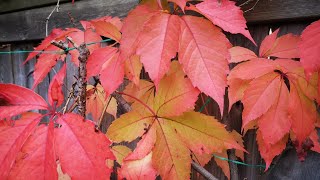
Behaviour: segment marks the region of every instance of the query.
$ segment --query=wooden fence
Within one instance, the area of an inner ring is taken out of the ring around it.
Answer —
[[[262,40],[268,35],[270,30],[280,29],[279,36],[288,33],[300,34],[305,27],[315,20],[320,19],[320,0],[251,0],[243,1],[236,1],[239,5],[245,3],[242,7],[244,11],[249,10],[244,14],[248,22],[248,28],[258,46],[254,46],[251,42],[241,35],[235,35],[227,34],[232,44],[246,47],[256,52]],[[31,0],[29,1],[19,0],[0,1],[0,51],[32,50],[40,41],[45,35],[45,20],[56,4],[57,0]],[[124,17],[132,8],[138,4],[138,0],[76,0],[74,5],[70,0],[60,0],[61,4],[59,13],[54,12],[50,18],[49,25],[50,29],[57,27],[71,27],[69,15],[73,17],[76,22],[83,19],[90,19],[108,15]],[[320,159],[320,155],[313,153],[307,158],[305,163],[300,163],[295,155],[294,150],[289,150],[276,160],[277,164],[273,165],[274,168],[265,173],[263,168],[261,168],[238,165],[240,179],[283,179],[287,178],[292,179],[319,179],[320,173],[318,170]],[[0,83],[12,83],[31,88],[33,83],[32,73],[34,69],[35,60],[30,61],[24,65],[21,64],[26,58],[28,54],[23,53],[19,54],[0,54]],[[264,164],[259,155],[254,131],[250,131],[244,136],[245,143],[245,147],[250,154],[245,154],[245,163],[250,164]],[[233,106],[230,114],[226,118],[232,122],[231,127],[239,132],[241,127],[241,114],[242,108],[240,103]],[[52,71],[35,90],[43,97],[47,99],[47,90],[51,79],[56,72]],[[219,179],[226,179],[221,170],[213,161],[205,167]],[[73,75],[75,71],[75,67],[68,65],[65,93],[74,81]],[[220,117],[216,102],[211,102],[205,107],[208,114]],[[203,179],[193,172],[192,179]],[[200,99],[196,108],[200,108],[203,103]],[[54,69],[59,70],[59,63]],[[110,120],[105,123],[110,125]]]

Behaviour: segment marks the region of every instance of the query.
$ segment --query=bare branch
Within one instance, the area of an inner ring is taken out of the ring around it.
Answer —
[[[244,13],[254,10],[254,9],[260,0],[256,0],[255,4],[249,9],[245,11],[244,12]]]

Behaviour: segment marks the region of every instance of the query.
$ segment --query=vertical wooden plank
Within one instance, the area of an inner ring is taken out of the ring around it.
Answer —
[[[14,53],[16,54],[12,54],[13,67],[14,81],[15,84],[18,85],[26,87],[27,85],[27,68],[23,63],[26,57],[27,57],[27,53]],[[21,44],[15,44],[13,45],[12,46],[12,51],[19,51],[26,50],[25,46]]]
[[[14,76],[12,68],[12,61],[11,54],[0,54],[0,83],[14,83]],[[7,52],[11,51],[11,45],[8,45],[3,48],[0,49],[1,52]]]

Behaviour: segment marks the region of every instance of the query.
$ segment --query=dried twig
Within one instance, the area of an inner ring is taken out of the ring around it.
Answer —
[[[50,13],[46,19],[46,36],[48,36],[48,28],[49,20],[55,10],[57,11],[55,12],[59,12],[60,2],[60,0],[58,0],[56,5],[52,11]]]

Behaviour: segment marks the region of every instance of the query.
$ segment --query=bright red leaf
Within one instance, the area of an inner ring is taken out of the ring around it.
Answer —
[[[148,6],[144,5],[140,5],[142,6],[138,6],[128,14],[127,18],[124,20],[124,24],[121,30],[122,34],[122,38],[120,42],[121,59],[127,59],[131,56],[135,54],[135,49],[136,51],[137,44],[139,41],[139,36],[144,27],[144,24],[148,22],[152,17],[160,14],[160,12],[152,10]]]
[[[154,17],[144,24],[144,29],[140,33],[139,42],[137,46],[137,54],[140,55],[140,59],[144,66],[150,77],[154,82],[156,86],[164,75],[169,69],[170,61],[175,57],[178,50],[179,42],[179,38],[178,34],[180,34],[179,23],[180,25],[179,17],[175,15],[171,15],[166,13],[162,13]]]
[[[56,161],[54,147],[54,124],[52,121],[48,126],[42,125],[37,127],[35,131],[27,140],[23,146],[16,159],[10,172],[8,179],[22,179],[27,177],[31,179],[50,179],[54,180],[58,178]]]
[[[106,159],[114,159],[114,155],[112,153],[109,148],[110,142],[105,135],[99,132],[95,132],[94,124],[88,120],[84,122],[82,117],[78,115],[74,114],[65,114],[59,118],[58,122],[61,126],[61,128],[55,130],[55,134],[56,140],[55,147],[57,151],[57,155],[61,164],[63,172],[68,174],[71,178],[78,179],[88,179],[92,178],[99,179],[109,179],[110,174],[112,170],[106,167]]]
[[[255,42],[251,36],[249,31],[247,30],[246,21],[240,8],[240,7],[236,6],[234,1],[224,0],[220,0],[219,2],[215,0],[213,1],[205,1],[196,5],[197,6],[190,6],[190,9],[198,12],[202,14],[206,17],[216,25],[220,27],[224,30],[226,31],[234,34],[241,33],[255,44]]]
[[[102,36],[110,38],[118,42],[119,42],[121,38],[121,34],[116,26],[109,22],[103,21],[91,21],[91,23],[94,27],[97,33]]]
[[[185,72],[190,79],[193,85],[198,88],[203,92],[213,98],[219,105],[221,114],[223,112],[225,87],[226,87],[226,76],[229,70],[228,61],[230,58],[228,50],[228,41],[224,34],[216,27],[207,20],[203,18],[190,16],[183,16],[181,19],[181,27],[180,44],[178,58]]]
[[[48,100],[50,105],[53,106],[59,107],[63,103],[64,99],[63,90],[62,92],[62,87],[64,83],[64,79],[66,75],[66,64],[64,64],[62,68],[59,71],[53,78],[49,86],[48,95]]]
[[[0,179],[7,179],[20,150],[27,139],[39,123],[41,119],[41,114],[35,113],[26,113],[18,120],[13,122],[15,125],[13,126],[7,121],[0,120],[0,154]],[[13,92],[12,90],[9,92]]]
[[[299,44],[299,51],[301,58],[301,62],[307,73],[309,77],[310,76],[312,72],[319,70],[320,64],[320,59],[319,61],[320,55],[320,45],[319,41],[320,37],[320,20],[318,20],[310,25],[302,32],[301,37],[301,41]]]
[[[256,54],[252,51],[246,48],[240,47],[241,46],[236,46],[231,48],[230,47],[229,52],[231,56],[231,60],[230,58],[229,63],[238,63],[244,61],[246,61],[252,59],[257,58]]]
[[[0,84],[0,99],[5,103],[0,106],[0,120],[6,118],[21,114],[21,113],[32,110],[41,109],[48,109],[48,106],[44,99],[40,96],[29,89],[19,86],[11,84]]]

